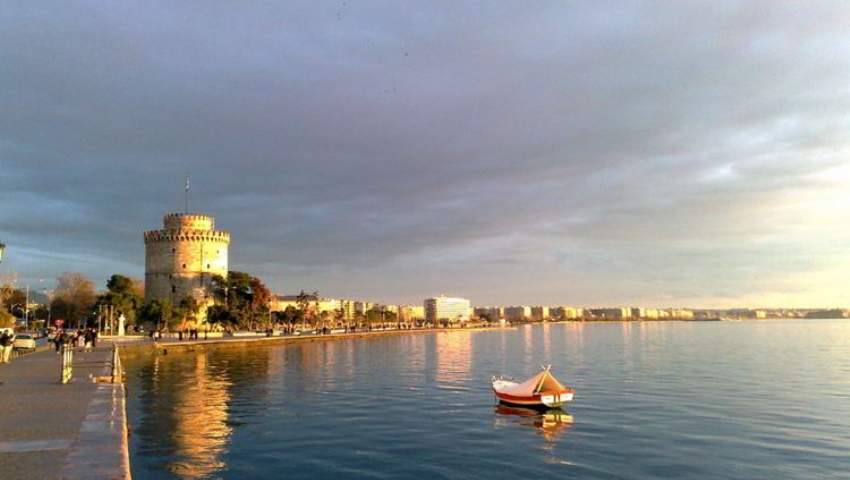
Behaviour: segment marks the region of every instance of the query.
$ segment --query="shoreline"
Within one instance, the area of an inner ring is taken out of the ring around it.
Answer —
[[[261,333],[237,333],[232,336],[215,336],[204,339],[181,340],[170,337],[165,337],[154,342],[148,336],[101,337],[104,341],[111,342],[118,346],[119,350],[123,349],[168,348],[192,348],[205,345],[216,346],[238,345],[248,343],[291,344],[353,339],[363,339],[392,336],[423,334],[498,331],[516,330],[516,326],[449,328],[373,330],[374,331],[299,335],[285,335],[267,336]]]

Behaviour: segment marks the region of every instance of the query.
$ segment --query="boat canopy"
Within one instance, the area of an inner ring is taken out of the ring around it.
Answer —
[[[565,390],[567,388],[551,374],[548,368],[545,369],[533,377],[521,383],[500,389],[499,392],[515,396],[532,396],[541,392]]]

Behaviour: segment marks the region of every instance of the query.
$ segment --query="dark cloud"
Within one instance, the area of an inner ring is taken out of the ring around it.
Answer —
[[[595,2],[426,2],[421,4],[328,2],[125,2],[120,4],[11,1],[4,5],[0,23],[0,202],[0,240],[10,245],[3,266],[30,283],[76,269],[103,283],[112,272],[142,277],[144,254],[141,231],[160,228],[162,214],[184,210],[183,177],[191,176],[190,209],[216,216],[217,227],[232,232],[231,268],[258,274],[276,291],[318,290],[329,296],[416,303],[434,294],[467,296],[477,304],[533,303],[679,305],[835,305],[847,302],[837,285],[846,283],[847,206],[848,67],[847,10],[840,2],[751,2],[729,5],[706,2],[643,2],[627,6]]]

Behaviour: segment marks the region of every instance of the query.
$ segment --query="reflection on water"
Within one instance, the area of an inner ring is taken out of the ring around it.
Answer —
[[[574,422],[573,415],[559,408],[540,410],[506,405],[499,403],[495,408],[494,422],[497,427],[516,425],[533,428],[536,433],[548,441],[554,441],[568,429]]]
[[[226,442],[232,430],[226,423],[227,417],[226,405],[230,399],[229,394],[231,383],[222,378],[217,378],[210,372],[207,355],[197,355],[189,366],[193,366],[191,374],[195,381],[172,393],[173,411],[172,415],[173,427],[171,434],[175,455],[182,459],[172,464],[171,471],[183,478],[194,478],[207,476],[223,468],[225,464],[219,459],[226,450]],[[158,357],[156,363],[158,370],[163,361],[163,357]]]
[[[132,441],[144,440],[137,447],[141,454],[162,458],[162,462],[156,469],[166,472],[175,478],[208,478],[228,466],[222,457],[228,453],[230,439],[236,426],[258,408],[263,397],[256,389],[246,388],[266,376],[268,362],[263,360],[267,353],[260,349],[236,349],[227,360],[218,359],[209,351],[200,349],[196,351],[177,352],[170,355],[141,353],[152,357],[138,365],[134,373],[144,393],[141,398],[140,418],[135,421]],[[242,371],[247,363],[254,366],[250,372]],[[250,362],[238,361],[240,357],[251,356]],[[168,441],[151,442],[154,437]],[[240,389],[233,388],[238,380]],[[234,410],[239,418],[234,420]],[[136,364],[131,357],[130,364]]]
[[[472,336],[463,332],[448,332],[448,333],[435,336],[436,377],[439,382],[459,384],[469,380],[469,374],[472,361]]]

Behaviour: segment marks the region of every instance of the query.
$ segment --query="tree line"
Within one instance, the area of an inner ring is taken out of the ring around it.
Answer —
[[[25,307],[27,301],[25,292],[7,283],[0,285],[0,327],[14,327],[17,318],[23,318],[25,313],[29,313],[28,321],[30,325],[39,325],[43,328],[55,325],[56,320],[61,320],[63,328],[98,328],[104,331],[116,330],[119,316],[123,315],[127,329],[156,328],[166,328],[172,330],[188,328],[199,319],[204,304],[190,295],[175,303],[170,300],[156,299],[145,303],[144,298],[144,286],[142,281],[118,274],[112,275],[106,283],[106,290],[98,293],[93,282],[80,272],[65,272],[57,278],[57,286],[45,302],[30,310]],[[231,271],[226,278],[216,275],[211,278],[210,295],[213,303],[207,310],[207,321],[222,328],[255,328],[268,323],[271,318],[270,305],[271,293],[260,279],[243,272]]]
[[[288,306],[284,311],[272,311],[272,294],[261,279],[244,272],[230,271],[226,278],[218,275],[211,276],[208,297],[203,302],[189,295],[176,302],[166,299],[155,299],[145,303],[143,282],[120,274],[112,275],[106,283],[106,289],[98,294],[94,283],[80,272],[65,272],[58,277],[56,288],[44,303],[29,311],[29,326],[42,328],[54,326],[56,320],[62,320],[62,328],[96,328],[105,332],[115,332],[119,317],[123,314],[127,331],[153,328],[173,331],[198,327],[202,309],[206,308],[207,323],[214,329],[253,330],[300,325],[306,328],[337,327],[354,325],[365,326],[379,323],[390,324],[398,321],[397,314],[378,305],[367,311],[350,314],[341,308],[331,311],[320,311],[318,292],[306,293],[302,290],[297,297],[296,306]],[[13,327],[17,318],[23,318],[27,301],[24,292],[8,284],[0,285],[0,327]]]

